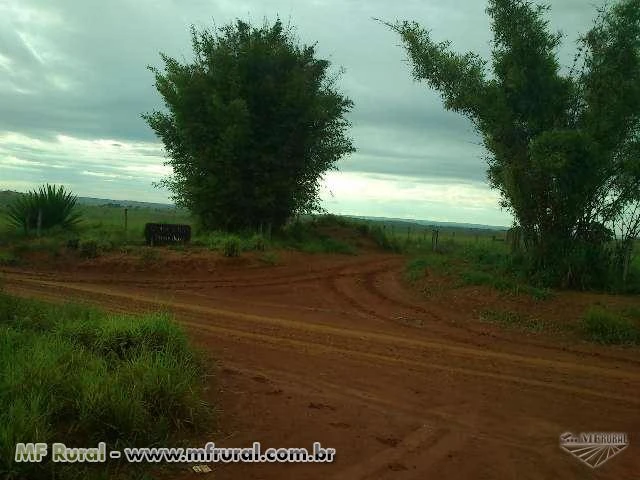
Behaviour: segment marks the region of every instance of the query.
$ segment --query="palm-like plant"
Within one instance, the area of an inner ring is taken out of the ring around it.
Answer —
[[[71,228],[80,221],[81,215],[75,211],[77,197],[63,187],[47,184],[36,190],[31,191],[21,196],[8,206],[6,214],[13,225],[24,228],[25,232],[38,227],[38,217],[41,221],[40,228],[46,229],[57,226],[67,229]]]

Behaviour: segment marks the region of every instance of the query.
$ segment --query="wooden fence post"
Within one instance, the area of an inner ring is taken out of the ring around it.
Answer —
[[[436,251],[437,250],[438,242],[439,231],[436,229],[435,228],[432,232],[432,251]]]

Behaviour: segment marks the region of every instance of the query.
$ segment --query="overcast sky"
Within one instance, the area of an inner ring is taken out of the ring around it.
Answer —
[[[151,185],[171,171],[165,167],[162,146],[139,115],[162,106],[147,65],[161,66],[159,50],[177,58],[191,58],[189,25],[204,27],[219,26],[239,18],[256,23],[279,16],[295,26],[302,43],[317,43],[318,55],[347,70],[338,82],[343,92],[356,103],[350,117],[357,152],[339,163],[340,171],[328,174],[323,194],[327,210],[338,213],[508,225],[512,219],[497,206],[498,196],[486,185],[483,149],[468,120],[444,110],[438,95],[423,84],[414,82],[397,36],[371,18],[415,20],[430,29],[435,40],[451,40],[456,51],[474,51],[488,58],[491,34],[483,0],[403,0],[183,0],[0,0],[0,188],[25,191],[44,182],[64,184],[81,196],[166,202],[169,194]],[[597,4],[586,0],[553,0],[549,19],[553,30],[562,30],[566,37],[558,56],[563,64],[570,65],[578,35],[590,28]]]

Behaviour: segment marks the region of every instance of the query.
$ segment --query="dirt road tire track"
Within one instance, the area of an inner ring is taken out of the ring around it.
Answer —
[[[570,429],[640,431],[640,371],[637,360],[611,354],[599,358],[580,351],[570,352],[550,345],[514,344],[497,338],[494,345],[481,344],[477,334],[463,326],[457,329],[443,322],[444,308],[418,304],[414,298],[400,292],[398,259],[377,257],[308,272],[280,270],[279,277],[248,279],[244,271],[209,281],[193,279],[178,282],[177,288],[167,281],[151,279],[101,282],[90,276],[71,279],[13,271],[5,274],[6,289],[17,294],[58,301],[83,300],[118,312],[167,309],[188,328],[197,344],[210,351],[237,374],[222,374],[224,407],[236,432],[232,440],[243,446],[257,440],[279,446],[304,446],[313,438],[342,452],[334,466],[230,465],[218,467],[217,478],[324,478],[347,479],[426,478],[425,475],[456,479],[465,471],[491,478],[582,478],[583,467],[556,446],[559,433]],[[629,478],[640,466],[637,455],[631,451],[615,459],[598,478]],[[406,328],[394,322],[392,313],[420,315],[427,324],[424,329]],[[535,476],[536,460],[546,465]]]

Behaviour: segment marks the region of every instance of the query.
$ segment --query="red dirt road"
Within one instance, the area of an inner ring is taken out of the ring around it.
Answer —
[[[600,348],[584,344],[569,346],[554,341],[478,327],[463,302],[429,300],[406,288],[401,281],[402,257],[370,254],[354,257],[330,256],[295,256],[283,266],[218,265],[210,268],[195,263],[187,270],[171,276],[157,272],[113,271],[106,273],[97,268],[41,273],[14,270],[5,272],[5,289],[18,294],[56,300],[84,300],[118,311],[170,309],[188,329],[194,341],[220,363],[210,392],[221,408],[219,432],[210,439],[220,446],[250,446],[253,441],[261,441],[263,446],[308,447],[317,441],[338,451],[334,464],[234,464],[215,466],[215,479],[519,479],[640,479],[640,355],[630,350]],[[630,433],[630,447],[594,471],[559,448],[559,434],[566,432],[617,431]],[[172,478],[209,478],[201,474],[190,474],[184,466]]]

